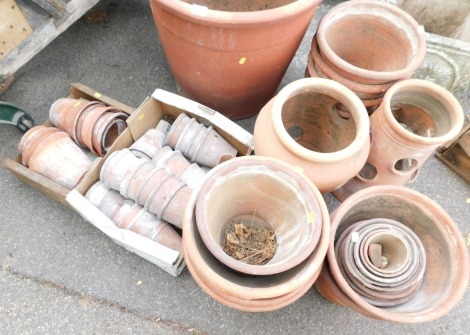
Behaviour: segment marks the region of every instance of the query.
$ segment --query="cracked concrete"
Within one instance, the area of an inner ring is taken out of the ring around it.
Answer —
[[[217,303],[200,289],[186,269],[179,278],[173,278],[157,267],[117,245],[71,210],[25,185],[4,169],[0,169],[0,263],[4,270],[0,270],[0,321],[2,334],[109,334],[202,334],[351,334],[468,334],[470,296],[468,292],[458,306],[448,315],[437,321],[420,325],[400,325],[368,319],[346,308],[334,305],[323,299],[314,288],[295,303],[279,311],[260,314],[238,312]],[[135,108],[158,87],[176,93],[176,86],[158,40],[147,0],[103,0],[99,5],[117,4],[117,9],[98,24],[89,24],[84,18],[78,21],[21,69],[14,84],[0,98],[23,108],[40,124],[47,119],[49,107],[55,100],[68,94],[69,83],[78,81]],[[424,166],[417,181],[411,187],[432,198],[450,214],[463,232],[470,232],[470,204],[466,202],[470,195],[470,187],[432,156]],[[306,54],[318,20],[334,1],[325,1],[318,11],[280,87],[303,76]],[[0,160],[15,156],[21,135],[15,128],[3,126],[0,130]],[[460,92],[458,96],[468,115],[470,106],[470,92]],[[255,117],[238,122],[249,131],[253,130]],[[339,203],[329,195],[326,200],[331,211]]]

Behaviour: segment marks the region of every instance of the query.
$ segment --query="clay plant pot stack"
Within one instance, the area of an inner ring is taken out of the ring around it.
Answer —
[[[169,223],[159,219],[154,215],[150,213],[140,206],[122,196],[119,192],[109,189],[99,180],[85,193],[85,198],[89,201],[115,223],[118,228],[129,230],[159,243],[160,244],[177,251],[182,252],[182,241],[181,237]]]
[[[175,120],[167,135],[165,144],[176,150],[178,150],[191,161],[211,168],[227,160],[234,158],[238,154],[236,149],[214,130],[212,126],[207,127],[193,118],[188,117],[186,114],[182,113]]]
[[[78,144],[88,149],[95,155],[100,157],[104,156],[110,147],[119,136],[127,127],[126,120],[128,115],[113,106],[107,106],[99,102],[82,99],[60,98],[51,107],[49,113],[49,118],[54,126],[68,133],[73,140]]]
[[[23,136],[17,149],[22,156],[22,164],[34,171],[54,181],[67,188],[72,189],[79,183],[91,166],[91,162],[83,152],[74,142],[68,134],[54,127],[36,126],[27,131]]]
[[[463,125],[464,115],[462,108],[456,98],[448,91],[436,84],[421,80],[412,79],[399,82],[388,90],[380,106],[370,117],[371,129],[371,147],[367,162],[358,174],[342,187],[334,191],[334,195],[341,201],[361,189],[375,185],[395,185],[402,186],[415,180],[421,167],[436,148],[457,136]]]
[[[329,192],[341,186],[358,173],[365,163],[369,153],[369,119],[364,106],[357,96],[348,88],[332,80],[320,78],[304,78],[287,85],[262,109],[256,121],[254,132],[254,144],[256,154],[280,159],[302,170],[322,193]]]
[[[348,1],[340,4],[331,9],[322,19],[319,24],[318,29],[312,41],[311,50],[307,62],[306,77],[320,77],[332,79],[348,87],[360,97],[369,112],[373,111],[380,103],[386,91],[398,81],[411,78],[416,69],[422,64],[426,51],[426,43],[424,29],[409,14],[397,7],[382,1],[370,0],[361,0],[357,1]]]
[[[166,138],[170,125],[167,121],[161,120],[158,124],[156,128],[150,129],[146,132],[132,144],[128,149],[138,158],[151,160],[160,150],[164,145]]]
[[[274,95],[296,51],[321,0],[229,1],[192,1],[170,0],[150,0],[151,7],[160,40],[170,67],[174,75],[182,95],[218,111],[232,119],[242,119],[256,114]]]
[[[317,288],[323,296],[332,302],[351,308],[360,313],[373,318],[402,323],[420,323],[432,321],[446,315],[462,299],[469,282],[469,258],[468,251],[460,231],[449,215],[432,200],[413,190],[398,186],[384,185],[386,186],[374,186],[358,191],[342,203],[331,215],[331,236],[327,254],[327,260],[316,283]],[[384,263],[380,264],[380,254]]]
[[[233,308],[244,311],[258,312],[279,309],[293,302],[302,296],[315,281],[319,273],[329,240],[329,218],[327,208],[320,193],[310,180],[287,164],[275,159],[264,157],[253,156],[235,158],[219,165],[210,171],[199,192],[191,197],[185,215],[183,229],[183,243],[185,259],[192,276],[205,292],[221,303]],[[235,259],[225,253],[222,244],[227,227],[234,222],[242,223],[254,229],[272,229],[275,233],[277,248],[272,258],[266,264],[248,264],[242,259]]]

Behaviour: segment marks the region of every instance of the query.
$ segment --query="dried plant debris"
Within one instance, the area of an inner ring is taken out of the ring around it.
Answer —
[[[248,264],[255,265],[263,265],[269,262],[273,257],[276,251],[277,246],[276,237],[274,231],[271,229],[263,227],[255,227],[251,225],[247,226],[242,222],[232,221],[227,226],[224,241],[222,246],[225,253],[235,259]]]

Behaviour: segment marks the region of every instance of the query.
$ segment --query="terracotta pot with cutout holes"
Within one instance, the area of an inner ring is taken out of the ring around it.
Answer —
[[[369,156],[366,163],[359,173],[345,185],[334,191],[334,195],[341,201],[361,189],[375,185],[395,185],[402,186],[415,180],[421,166],[434,151],[439,146],[455,137],[463,126],[464,115],[460,104],[452,94],[438,85],[424,80],[405,80],[394,85],[387,92],[381,105],[370,117],[371,131],[371,146]]]
[[[365,163],[369,150],[369,119],[364,106],[357,96],[350,90],[344,86],[331,80],[320,78],[305,78],[291,83],[281,90],[261,111],[256,121],[254,132],[254,147],[257,155],[268,156],[280,159],[300,169],[309,177],[322,193],[329,192],[341,186],[358,173]]]

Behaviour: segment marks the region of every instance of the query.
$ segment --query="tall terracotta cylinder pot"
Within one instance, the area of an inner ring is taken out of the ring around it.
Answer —
[[[409,14],[397,7],[382,1],[372,0],[345,1],[334,7],[324,16],[319,24],[316,36],[321,57],[331,69],[345,78],[364,84],[382,84],[410,78],[414,72],[423,62],[426,51],[426,43],[424,29]]]
[[[452,94],[443,88],[433,83],[421,80],[405,80],[394,85],[387,92],[381,105],[370,117],[371,129],[371,143],[370,154],[364,167],[358,174],[346,184],[334,192],[335,196],[341,201],[360,189],[374,185],[397,185],[402,186],[413,181],[416,177],[421,166],[435,150],[439,146],[455,137],[463,126],[464,115],[460,104]]]
[[[413,190],[403,187],[386,185],[367,188],[355,193],[345,201],[331,214],[331,236],[327,254],[327,260],[315,285],[322,295],[331,301],[351,308],[369,317],[403,323],[419,323],[431,321],[439,318],[451,311],[463,296],[469,282],[469,255],[461,233],[449,215],[433,201],[425,196]],[[426,255],[426,262],[423,280],[419,288],[409,300],[397,306],[383,308],[372,305],[354,290],[341,272],[338,261],[338,255],[335,251],[335,244],[341,233],[357,221],[381,218],[395,220],[405,225],[417,235],[423,245]]]
[[[225,2],[214,1],[150,0],[152,10],[159,36],[168,62],[183,95],[210,107],[233,119],[242,119],[256,114],[269,99],[273,97],[287,68],[291,61],[321,0],[278,0],[274,1],[262,0],[257,1],[249,0]]]
[[[309,177],[322,193],[332,191],[345,183],[359,172],[366,160],[369,152],[369,119],[364,106],[357,96],[350,90],[344,86],[331,80],[319,78],[305,78],[294,82],[288,85],[262,109],[256,121],[254,132],[254,139],[255,151],[257,155],[275,157],[301,169]]]

